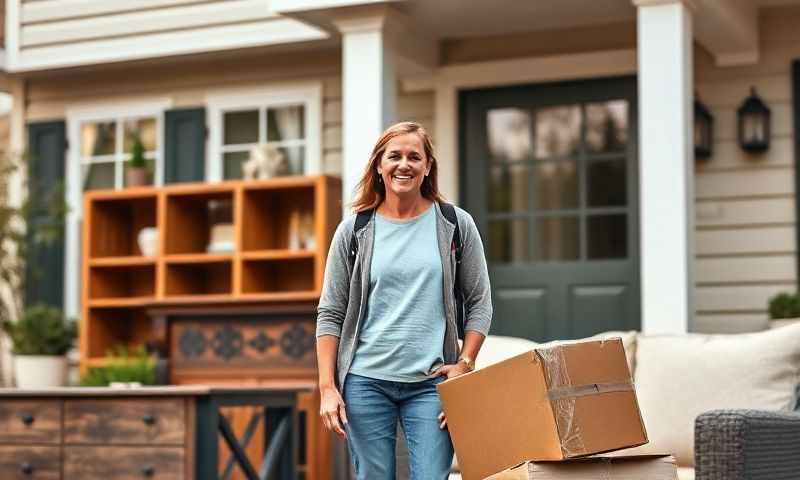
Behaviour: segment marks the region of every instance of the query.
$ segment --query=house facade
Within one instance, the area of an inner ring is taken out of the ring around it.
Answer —
[[[51,274],[30,295],[62,304],[70,316],[79,313],[81,195],[92,188],[123,188],[132,131],[141,134],[155,184],[239,178],[254,145],[275,146],[287,159],[289,174],[328,174],[342,177],[345,209],[375,140],[384,127],[402,119],[420,121],[434,136],[443,194],[471,212],[481,231],[492,277],[496,333],[538,339],[578,337],[605,330],[640,329],[648,333],[755,330],[765,326],[767,301],[773,294],[797,288],[796,175],[797,78],[792,73],[793,62],[800,58],[800,2],[768,0],[721,2],[710,0],[477,1],[449,0],[121,0],[113,2],[74,0],[5,0],[5,87],[14,99],[9,125],[12,151],[30,151],[38,189],[63,181],[70,210],[64,244],[41,257]],[[772,112],[769,150],[760,154],[745,153],[737,140],[737,109],[754,88]],[[713,154],[704,161],[694,159],[693,100],[699,99],[713,114]]]

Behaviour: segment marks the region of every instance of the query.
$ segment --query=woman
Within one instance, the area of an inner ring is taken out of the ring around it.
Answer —
[[[466,315],[463,347],[459,348],[453,287],[456,261],[452,244],[455,227],[441,212],[436,162],[430,137],[418,123],[402,122],[387,129],[375,145],[365,172],[356,188],[355,212],[369,212],[367,224],[356,232],[357,254],[353,262],[348,261],[356,216],[350,216],[339,224],[329,251],[317,319],[317,351],[321,400],[320,415],[325,426],[347,439],[358,480],[395,479],[396,424],[400,421],[409,451],[411,480],[446,479],[454,452],[435,385],[472,370],[481,345],[489,329],[492,311],[488,275],[481,241],[472,217],[462,209],[455,208],[463,247],[459,275]]]

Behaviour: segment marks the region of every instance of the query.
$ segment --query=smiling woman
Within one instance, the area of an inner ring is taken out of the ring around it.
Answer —
[[[443,381],[470,371],[491,322],[490,288],[482,244],[472,217],[463,210],[444,203],[437,186],[437,163],[429,136],[420,124],[405,122],[387,128],[374,147],[352,205],[357,215],[344,220],[337,230],[329,252],[317,318],[317,349],[321,401],[320,414],[326,427],[347,438],[358,479],[387,480],[396,478],[395,454],[397,423],[402,426],[409,452],[411,479],[446,479],[454,452],[435,385]],[[462,291],[465,315],[463,347],[459,348],[454,285]],[[459,231],[461,259],[456,276],[455,231]],[[454,218],[445,216],[444,210],[455,212]],[[351,264],[351,253],[359,252]]]

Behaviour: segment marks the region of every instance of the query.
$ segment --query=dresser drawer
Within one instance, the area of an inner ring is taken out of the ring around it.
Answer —
[[[123,400],[112,399],[66,400],[64,407],[64,440],[66,444],[85,444],[106,445],[110,444],[183,445],[185,441],[185,404],[183,399],[151,399],[132,398]]]
[[[60,462],[60,448],[47,446],[0,446],[0,479],[5,480],[59,480],[61,471]]]
[[[106,447],[84,446],[66,446],[64,452],[64,480],[184,480],[184,449],[177,447]]]
[[[3,399],[0,403],[0,444],[49,443],[56,444],[60,443],[61,415],[61,402],[57,400],[31,400]]]

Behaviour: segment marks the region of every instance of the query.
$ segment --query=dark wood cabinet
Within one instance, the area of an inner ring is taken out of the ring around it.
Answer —
[[[261,429],[258,459],[273,458],[264,467],[278,472],[280,478],[317,478],[308,475],[309,469],[297,467],[308,455],[299,451],[300,440],[308,437],[307,425],[300,425],[309,406],[319,404],[315,384],[308,382],[285,382],[281,385],[254,385],[247,387],[170,386],[122,389],[106,388],[59,388],[40,390],[0,389],[0,480],[215,480],[222,477],[220,471],[240,469],[241,459],[235,459],[227,452],[237,450],[245,457],[242,436],[231,424],[229,409],[249,409],[248,423]]]

